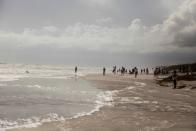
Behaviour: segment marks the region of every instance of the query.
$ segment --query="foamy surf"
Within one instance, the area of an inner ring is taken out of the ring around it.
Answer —
[[[98,94],[97,95],[97,100],[96,98],[94,109],[88,112],[82,112],[78,113],[72,117],[66,117],[57,115],[59,114],[54,113],[50,113],[44,116],[40,117],[36,117],[36,116],[26,119],[19,119],[15,121],[3,120],[0,119],[0,131],[5,131],[9,129],[24,128],[32,128],[37,127],[43,124],[44,123],[55,122],[59,121],[60,122],[80,117],[90,115],[98,111],[104,106],[112,106],[113,98],[113,94],[117,92],[113,91],[103,91]],[[38,88],[40,87],[38,86],[37,86]]]
[[[92,111],[88,112],[85,112],[79,113],[70,119],[81,117],[84,116],[91,115],[96,112],[99,111],[100,111],[101,108],[105,106],[113,106],[113,94],[116,92],[110,91],[103,91],[105,92],[100,92],[97,96],[97,100],[94,102],[96,103],[95,107]]]
[[[17,121],[1,120],[0,119],[0,124],[1,126],[0,131],[5,131],[9,129],[24,128],[32,128],[37,127],[43,124],[43,123],[50,122],[60,121],[64,121],[66,119],[62,116],[58,116],[60,115],[54,113],[50,113],[43,117],[33,117],[26,119],[18,119]]]
[[[141,87],[147,86],[146,85],[146,83],[139,82],[135,82],[135,85]]]

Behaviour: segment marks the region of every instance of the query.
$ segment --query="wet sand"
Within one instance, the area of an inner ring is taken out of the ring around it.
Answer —
[[[113,95],[113,101],[108,101],[108,105],[101,108],[100,111],[93,113],[92,115],[84,116],[62,122],[58,122],[46,123],[36,128],[31,128],[15,129],[11,131],[131,131],[157,131],[155,130],[164,131],[196,131],[196,90],[188,87],[183,88],[179,89],[173,89],[169,86],[161,86],[157,85],[152,76],[140,76],[136,79],[131,76],[117,76],[109,75],[104,77],[100,75],[89,75],[84,78],[99,88],[106,91],[111,91]],[[194,85],[194,82],[188,82],[189,85]]]

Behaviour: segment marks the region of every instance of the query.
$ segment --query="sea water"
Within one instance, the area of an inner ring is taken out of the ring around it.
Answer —
[[[11,64],[1,64],[0,67],[0,130],[13,128],[20,127],[33,127],[41,124],[45,122],[58,121],[63,121],[70,118],[74,118],[78,116],[88,114],[98,110],[104,104],[104,100],[110,98],[110,93],[105,93],[95,87],[90,83],[79,77],[87,74],[94,73],[99,73],[100,68],[80,67],[77,76],[75,75],[74,71],[74,67],[58,66],[39,65]]]

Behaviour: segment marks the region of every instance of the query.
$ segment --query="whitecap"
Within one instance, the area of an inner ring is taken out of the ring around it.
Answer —
[[[146,86],[146,83],[139,82],[135,82],[136,86],[141,86],[142,87]]]
[[[130,90],[131,90],[135,88],[134,86],[130,86],[125,89]]]

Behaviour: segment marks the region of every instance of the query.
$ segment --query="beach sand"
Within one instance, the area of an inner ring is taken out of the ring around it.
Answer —
[[[91,75],[81,78],[90,81],[94,85],[103,90],[112,92],[113,101],[107,101],[108,104],[100,109],[101,110],[93,113],[93,114],[60,122],[56,122],[46,123],[38,127],[34,128],[25,128],[15,129],[11,131],[157,131],[155,130],[164,131],[196,131],[196,90],[188,87],[179,89],[173,89],[169,86],[161,86],[157,85],[152,76],[140,76],[136,79],[131,76],[119,76],[109,75],[105,76],[97,75]],[[192,82],[188,82],[189,85],[192,85]]]

